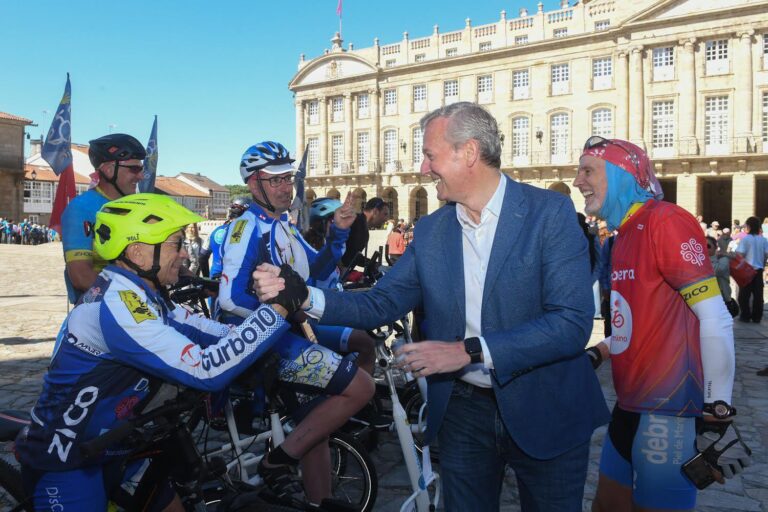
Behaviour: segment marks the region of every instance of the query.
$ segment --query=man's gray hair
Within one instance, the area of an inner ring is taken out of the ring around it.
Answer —
[[[449,120],[445,136],[456,150],[470,139],[475,139],[479,143],[481,160],[486,164],[497,169],[501,168],[501,146],[498,125],[494,117],[482,107],[477,104],[469,102],[458,102],[437,109],[425,115],[420,121],[421,130],[425,133],[429,123],[438,118],[445,118]]]

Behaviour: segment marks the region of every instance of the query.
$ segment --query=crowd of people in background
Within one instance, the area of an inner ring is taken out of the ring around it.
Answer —
[[[0,217],[0,243],[4,244],[37,245],[54,241],[58,239],[57,233],[46,225],[43,225],[32,222],[25,218],[20,222],[16,222],[10,218],[4,218]]]

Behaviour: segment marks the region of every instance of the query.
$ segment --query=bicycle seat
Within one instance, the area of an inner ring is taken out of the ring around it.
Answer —
[[[30,423],[30,415],[28,412],[15,410],[2,410],[0,413],[0,441],[2,442],[14,440],[21,429]]]

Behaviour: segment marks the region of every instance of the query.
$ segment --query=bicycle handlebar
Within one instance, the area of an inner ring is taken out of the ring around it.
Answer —
[[[181,393],[178,397],[168,400],[162,405],[151,411],[121,423],[103,434],[82,443],[79,447],[80,453],[84,459],[89,459],[97,456],[113,445],[123,440],[152,421],[163,416],[175,416],[192,409],[201,403],[200,398],[203,392],[193,391]]]

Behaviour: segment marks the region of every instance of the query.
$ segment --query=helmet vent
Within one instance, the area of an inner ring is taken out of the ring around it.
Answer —
[[[107,213],[124,216],[132,212],[130,211],[132,210],[116,207],[104,206],[101,211]]]
[[[149,215],[142,220],[143,223],[148,224],[154,224],[162,221],[163,219],[162,218],[155,215]]]

